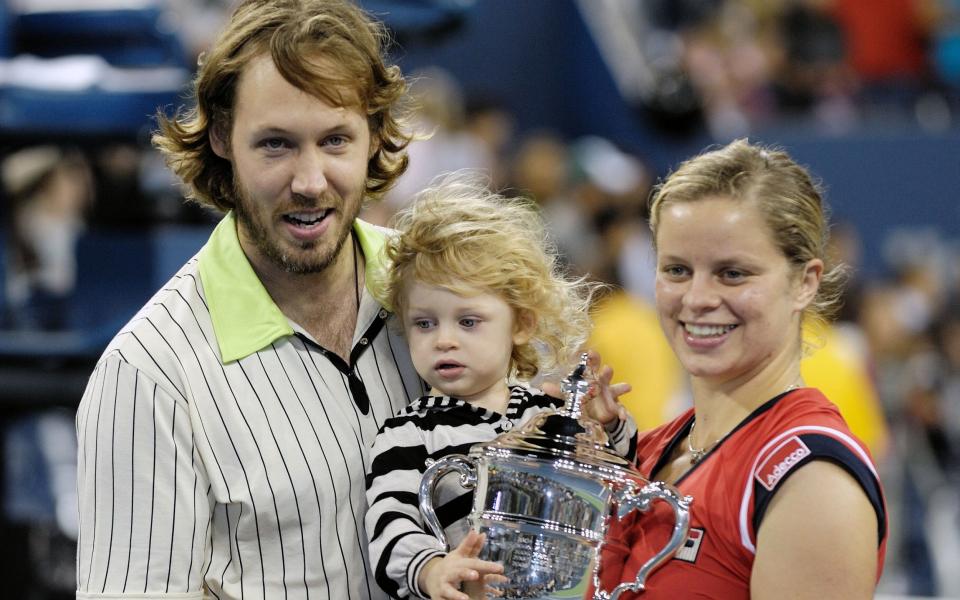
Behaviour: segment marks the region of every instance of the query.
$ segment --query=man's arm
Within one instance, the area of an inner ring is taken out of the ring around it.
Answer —
[[[80,520],[77,568],[77,598],[96,598],[104,594],[137,594],[160,598],[170,594],[182,599],[201,599],[212,503],[209,493],[210,487],[196,448],[187,401],[175,390],[161,385],[115,353],[102,359],[91,377],[77,412],[78,454],[78,489]]]

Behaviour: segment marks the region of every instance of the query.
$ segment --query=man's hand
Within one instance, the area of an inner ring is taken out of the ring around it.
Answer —
[[[488,592],[497,596],[497,590],[487,587],[487,583],[503,582],[503,567],[498,563],[477,559],[485,541],[485,535],[471,530],[458,547],[444,557],[431,559],[420,572],[418,583],[421,591],[434,600],[473,600],[485,597]],[[470,595],[460,590],[463,584],[469,584]]]

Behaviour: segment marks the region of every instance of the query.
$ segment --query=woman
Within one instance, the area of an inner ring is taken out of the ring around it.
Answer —
[[[676,556],[649,577],[642,600],[665,598],[872,598],[883,560],[886,535],[886,515],[880,483],[866,447],[852,435],[836,408],[817,389],[805,388],[800,376],[801,328],[808,321],[828,318],[836,306],[844,271],[823,265],[828,226],[821,198],[808,173],[784,153],[739,141],[687,161],[654,192],[650,218],[657,255],[656,301],[661,327],[690,379],[694,407],[676,419],[640,437],[637,463],[644,476],[674,484],[682,493],[693,496],[689,540]],[[601,585],[607,592],[620,581],[633,581],[638,567],[668,540],[673,517],[664,506],[614,524],[601,560]]]

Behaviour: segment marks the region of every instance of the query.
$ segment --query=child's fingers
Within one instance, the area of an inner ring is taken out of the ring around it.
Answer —
[[[486,600],[490,591],[490,589],[486,582],[484,576],[480,580],[473,582],[465,582],[461,589],[463,592],[468,594],[471,600]]]
[[[587,364],[590,369],[595,371],[599,367],[601,363],[601,359],[599,353],[593,349],[589,349],[587,352]]]
[[[477,557],[485,542],[485,535],[471,529],[466,536],[454,551],[455,553],[468,558]]]
[[[544,381],[540,386],[541,390],[547,395],[556,398],[562,398],[563,396],[560,386],[557,382],[553,381]]]
[[[600,381],[602,385],[609,385],[612,379],[613,375],[613,369],[609,365],[605,365],[597,372],[597,377],[598,381]]]
[[[605,367],[600,380],[600,385],[601,395],[604,399],[614,403],[619,402],[619,398],[632,390],[632,386],[627,382],[612,383],[613,371],[610,367]]]
[[[503,571],[503,567],[500,563],[476,559],[468,559],[464,561],[463,566],[477,573],[478,574],[477,579],[492,575],[500,575]]]
[[[484,576],[483,580],[484,586],[484,591],[488,596],[499,597],[503,596],[503,590],[498,587],[494,587],[500,584],[505,584],[509,583],[509,579],[501,574],[489,574]]]
[[[453,583],[445,586],[444,590],[456,593],[452,600],[470,600],[475,597],[477,592],[485,594],[490,592],[489,583],[505,583],[509,580],[499,574],[504,570],[501,564],[492,562],[473,559],[467,561],[458,569],[452,570],[449,581]]]
[[[438,595],[445,600],[470,600],[470,596],[461,589],[463,583],[478,581],[482,578],[478,572],[469,568],[463,567],[461,568],[453,569],[446,574],[440,588]]]
[[[458,583],[465,582],[477,581],[481,579],[481,573],[474,569],[472,565],[464,565],[459,568],[452,571],[447,581]]]
[[[492,585],[509,583],[509,579],[501,573],[486,574],[483,579],[485,584]]]
[[[470,600],[470,596],[460,590],[458,585],[454,585],[449,583],[444,583],[438,592],[432,596],[433,600]]]

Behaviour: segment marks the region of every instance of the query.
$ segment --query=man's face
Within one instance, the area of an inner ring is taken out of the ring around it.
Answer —
[[[214,136],[213,145],[217,154],[233,162],[239,242],[255,268],[302,274],[322,272],[338,256],[361,206],[371,151],[371,137],[366,117],[359,108],[336,107],[302,91],[284,80],[267,54],[252,60],[242,73],[237,85],[233,123],[228,144]]]

